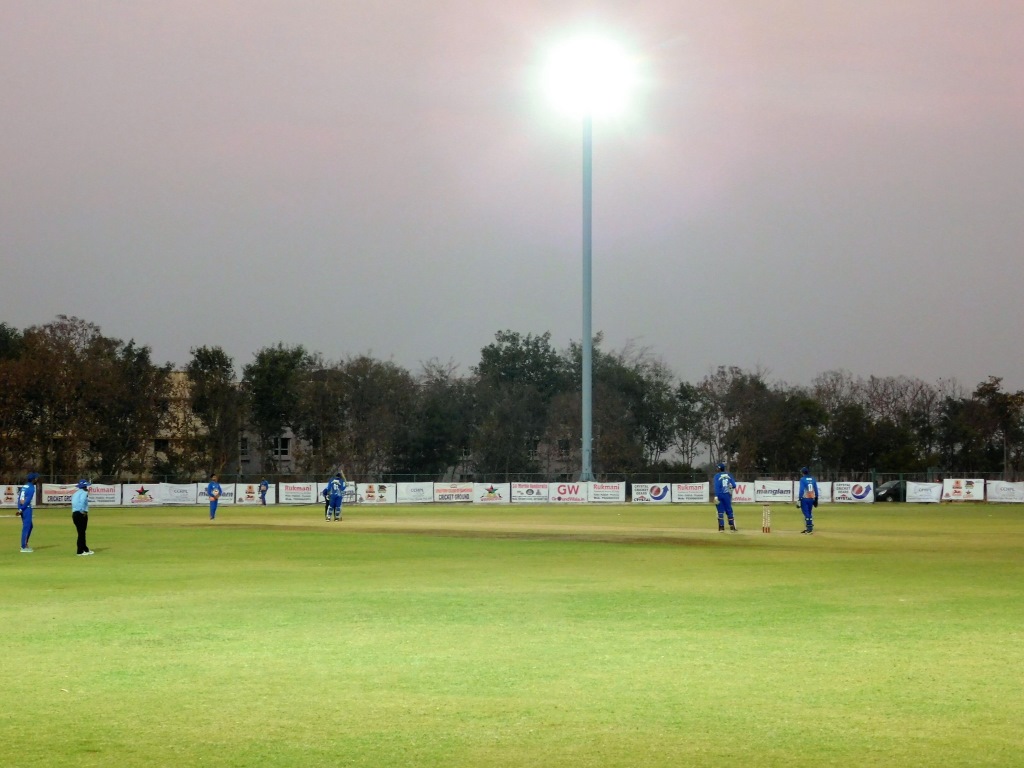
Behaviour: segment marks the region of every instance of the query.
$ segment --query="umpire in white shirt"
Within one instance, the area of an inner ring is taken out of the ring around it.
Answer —
[[[88,480],[82,479],[77,484],[77,489],[72,496],[71,503],[73,521],[77,531],[77,556],[87,556],[95,553],[86,546],[86,532],[88,521],[89,488],[91,484]]]

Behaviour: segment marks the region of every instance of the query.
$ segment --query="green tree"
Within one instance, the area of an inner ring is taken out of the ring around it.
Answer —
[[[277,469],[277,462],[274,447],[287,428],[293,427],[300,413],[300,400],[303,383],[308,379],[314,360],[301,345],[289,347],[279,343],[275,346],[263,348],[256,353],[252,362],[244,367],[242,379],[243,392],[246,400],[250,424],[257,434],[259,447],[264,465]]]
[[[185,369],[189,390],[188,412],[200,421],[198,425],[192,425],[187,413],[178,428],[190,438],[197,459],[187,462],[190,470],[199,462],[202,474],[220,473],[237,461],[239,440],[244,418],[244,401],[235,375],[233,359],[221,348],[202,346],[191,350],[192,357]]]

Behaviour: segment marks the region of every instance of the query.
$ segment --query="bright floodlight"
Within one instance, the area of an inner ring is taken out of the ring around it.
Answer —
[[[619,45],[610,40],[597,38],[579,38],[565,42],[553,50],[545,66],[544,84],[548,97],[557,108],[576,116],[606,117],[622,111],[637,79],[637,65]]]

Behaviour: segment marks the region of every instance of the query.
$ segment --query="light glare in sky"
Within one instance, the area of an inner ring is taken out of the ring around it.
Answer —
[[[624,108],[637,79],[636,64],[619,44],[607,39],[585,37],[571,40],[559,45],[551,52],[544,70],[544,89],[550,101],[561,111],[580,117],[589,114],[594,117],[605,117],[619,114]]]

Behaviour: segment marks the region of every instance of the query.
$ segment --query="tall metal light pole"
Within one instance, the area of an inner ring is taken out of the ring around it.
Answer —
[[[592,463],[592,384],[593,380],[592,359],[592,203],[592,171],[593,119],[589,112],[583,116],[583,151],[582,166],[583,170],[582,261],[582,449],[581,483],[593,480]]]
[[[583,141],[582,294],[583,321],[581,346],[582,356],[582,437],[581,441],[582,457],[580,481],[593,481],[592,394],[593,369],[592,294],[592,166],[593,120],[595,116],[612,114],[622,108],[635,79],[634,63],[619,46],[606,39],[585,37],[569,41],[552,53],[546,72],[546,87],[553,102],[565,110],[582,116]]]

